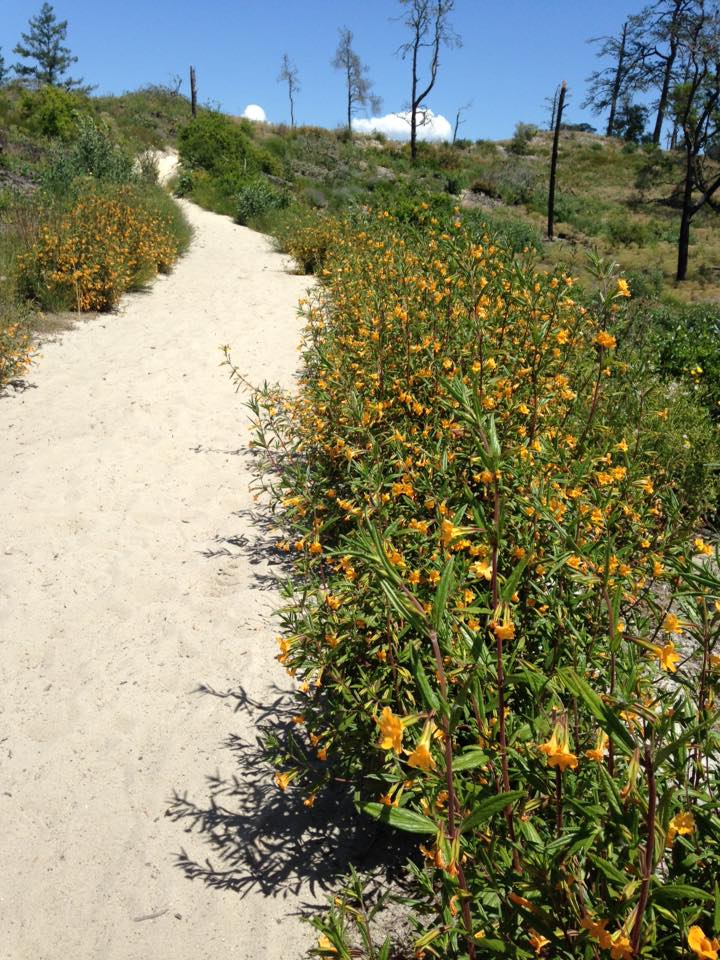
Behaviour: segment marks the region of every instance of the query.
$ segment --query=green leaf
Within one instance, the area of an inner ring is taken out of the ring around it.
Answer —
[[[626,755],[631,755],[636,747],[634,740],[620,720],[610,708],[605,704],[594,690],[572,668],[558,668],[558,673],[566,689],[581,699],[590,712],[597,720],[602,728],[616,743]]]
[[[476,951],[481,952],[490,952],[499,955],[503,955],[507,952],[505,944],[501,941],[493,939],[482,938],[478,940],[474,940]]]
[[[453,572],[454,568],[454,557],[451,557],[446,564],[437,587],[431,613],[431,620],[435,629],[439,630],[447,604],[449,594],[452,588],[454,576]]]
[[[715,888],[715,900],[714,913],[713,930],[720,930],[720,886],[716,881]]]
[[[528,563],[528,558],[523,558],[515,567],[511,574],[502,587],[501,596],[502,600],[509,601],[514,593],[521,577]]]
[[[625,885],[628,879],[620,870],[606,860],[598,856],[590,854],[589,857],[590,861],[602,872],[607,879],[621,887]]]
[[[666,902],[699,900],[705,902],[712,902],[715,898],[713,895],[699,888],[686,884],[669,884],[667,885],[658,886],[651,890],[650,897],[651,902],[659,901],[661,903]]]
[[[397,808],[377,802],[367,802],[358,804],[359,811],[367,814],[375,819],[388,824],[399,830],[412,833],[433,835],[437,834],[437,827],[429,818],[406,808]]]
[[[412,665],[413,669],[413,673],[418,686],[429,708],[437,712],[440,710],[440,701],[437,695],[431,686],[428,678],[425,672],[419,655],[416,653],[413,657]]]
[[[477,804],[468,818],[462,824],[462,832],[464,833],[490,820],[493,816],[525,795],[523,790],[515,790],[491,796]]]
[[[457,756],[453,757],[453,771],[459,771],[471,769],[487,763],[488,757],[484,751],[476,747],[472,747],[467,749]]]

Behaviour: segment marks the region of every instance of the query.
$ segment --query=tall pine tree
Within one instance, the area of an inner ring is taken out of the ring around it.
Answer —
[[[29,19],[29,32],[21,34],[21,41],[14,47],[14,53],[30,63],[17,63],[14,68],[18,77],[38,86],[48,85],[72,89],[82,88],[82,79],[74,79],[67,76],[68,68],[78,60],[65,45],[68,21],[58,21],[51,4],[44,2],[40,14]]]

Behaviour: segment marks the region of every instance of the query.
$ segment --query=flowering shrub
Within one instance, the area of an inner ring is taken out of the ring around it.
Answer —
[[[21,375],[31,363],[31,339],[29,325],[24,317],[20,316],[14,308],[11,312],[5,305],[3,315],[0,315],[0,388],[7,384],[12,379]]]
[[[441,222],[430,212],[404,227],[382,212],[339,235],[325,262],[324,283],[303,307],[308,321],[304,373],[297,398],[267,388],[251,401],[271,492],[290,533],[277,547],[294,558],[299,587],[290,585],[278,658],[299,682],[298,736],[279,760],[278,788],[303,791],[308,806],[326,781],[352,782],[360,811],[418,836],[421,863],[412,865],[415,956],[601,958],[716,956],[720,926],[720,834],[717,718],[720,671],[720,582],[707,562],[714,549],[693,533],[699,513],[715,494],[707,461],[717,456],[717,437],[701,409],[654,379],[621,343],[628,284],[598,262],[602,289],[593,305],[579,303],[570,276],[544,274],[453,219]],[[351,956],[340,898],[321,928],[318,955]],[[670,425],[684,402],[696,426],[682,441]],[[362,926],[366,956],[390,956],[389,942],[376,954]],[[361,917],[358,903],[347,903],[348,915]]]
[[[156,202],[133,186],[123,186],[106,193],[92,194],[74,204],[66,215],[44,225],[35,244],[18,258],[19,283],[23,292],[43,305],[83,311],[110,309],[124,292],[145,282],[158,272],[167,272],[183,247],[183,234],[178,229],[177,217],[158,193]]]

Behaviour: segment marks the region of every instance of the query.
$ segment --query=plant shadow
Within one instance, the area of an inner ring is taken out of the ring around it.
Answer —
[[[404,864],[415,850],[405,837],[356,812],[348,788],[340,784],[323,789],[311,807],[305,804],[306,795],[291,785],[285,793],[276,784],[265,737],[287,740],[298,731],[292,720],[297,708],[291,692],[273,688],[273,701],[264,704],[252,699],[243,688],[220,692],[203,685],[197,693],[235,700],[235,713],[245,713],[259,734],[253,742],[231,733],[224,744],[233,757],[236,769],[226,777],[217,773],[206,778],[207,794],[201,801],[176,791],[165,814],[190,834],[201,837],[208,849],[205,858],[195,859],[183,848],[176,855],[176,865],[189,878],[216,889],[231,890],[243,897],[255,890],[268,897],[305,896],[309,901],[297,906],[304,910],[322,908],[323,892],[335,889],[352,864],[358,871],[372,873],[391,885],[402,879]]]

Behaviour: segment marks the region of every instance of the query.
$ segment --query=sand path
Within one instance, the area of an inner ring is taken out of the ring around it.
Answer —
[[[124,300],[118,314],[94,319],[46,346],[29,379],[32,388],[0,400],[0,684],[0,810],[2,817],[0,889],[0,957],[10,960],[180,960],[299,957],[311,936],[296,916],[307,889],[297,889],[291,865],[263,832],[264,803],[277,792],[252,750],[260,709],[274,700],[273,683],[284,685],[269,615],[278,595],[263,586],[264,560],[250,561],[247,548],[259,535],[250,518],[247,414],[220,366],[220,344],[230,343],[237,363],[255,379],[292,383],[300,327],[294,310],[308,280],[291,274],[265,238],[188,204],[184,206],[197,234],[189,253],[171,276]],[[219,691],[245,689],[250,703],[196,692],[202,683]],[[170,805],[174,790],[187,793],[188,801]]]

